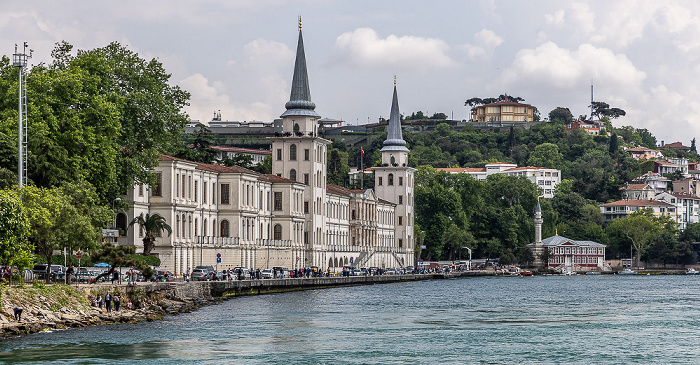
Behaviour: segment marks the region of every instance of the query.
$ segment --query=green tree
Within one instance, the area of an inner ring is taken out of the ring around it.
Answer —
[[[539,260],[542,264],[542,268],[547,268],[552,257],[552,253],[551,252],[548,248],[544,248],[538,255]]]
[[[654,217],[652,211],[642,210],[631,214],[625,217],[612,220],[608,226],[608,230],[620,234],[626,238],[636,251],[636,264],[639,265],[641,258],[660,233],[667,227],[667,223],[661,219]]]
[[[0,265],[5,266],[13,266],[19,269],[30,266],[33,247],[27,240],[30,227],[30,223],[26,214],[19,195],[16,190],[0,190]]]
[[[129,223],[129,227],[130,227],[137,223],[144,232],[143,245],[143,255],[148,256],[155,245],[155,240],[157,236],[161,235],[163,231],[167,231],[168,235],[172,234],[172,228],[167,223],[165,218],[157,213],[152,214],[148,213],[137,216]]]
[[[559,151],[558,145],[551,143],[544,143],[537,146],[528,159],[528,163],[530,166],[560,169],[563,164],[563,155]]]
[[[135,260],[133,257],[135,250],[134,246],[129,246],[119,245],[115,246],[110,243],[106,243],[101,246],[91,254],[91,258],[96,262],[102,262],[110,264],[110,269],[105,271],[97,276],[96,280],[109,275],[118,267],[132,267],[138,269],[146,279],[150,279],[154,275],[154,271],[144,260]]]
[[[564,107],[558,107],[549,112],[549,118],[550,122],[569,123],[573,120],[573,115],[569,109]]]
[[[535,260],[535,256],[533,252],[529,247],[525,246],[526,247],[523,247],[519,250],[517,258],[517,262],[521,265],[526,266],[531,266],[532,264]]]

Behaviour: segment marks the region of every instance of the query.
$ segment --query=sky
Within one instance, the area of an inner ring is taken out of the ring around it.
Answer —
[[[274,120],[284,112],[284,103],[289,100],[298,30],[298,16],[302,16],[304,41],[312,99],[321,117],[340,119],[350,124],[363,124],[389,117],[394,80],[396,75],[401,114],[408,115],[419,110],[428,115],[441,112],[454,119],[469,119],[469,109],[463,102],[473,97],[519,96],[539,110],[543,118],[555,107],[568,107],[575,116],[590,114],[591,83],[594,87],[594,99],[625,110],[628,114],[612,122],[617,127],[627,125],[650,130],[660,142],[683,142],[686,146],[700,132],[700,1],[644,1],[474,0],[414,1],[410,0],[296,1],[270,0],[232,1],[134,0],[114,1],[44,0],[4,1],[0,4],[0,54],[11,56],[15,45],[26,41],[34,52],[29,64],[48,63],[55,42],[66,41],[79,49],[95,49],[116,41],[149,60],[156,57],[172,75],[170,82],[191,93],[190,105],[186,110],[192,120],[208,121],[219,109],[224,120]]]

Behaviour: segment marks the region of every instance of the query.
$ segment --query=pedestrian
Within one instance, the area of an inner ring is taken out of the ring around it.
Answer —
[[[109,292],[107,292],[104,297],[104,301],[107,312],[111,312],[111,300],[112,300],[111,296]]]
[[[74,266],[72,265],[67,269],[65,277],[65,283],[68,284],[71,282],[71,276],[74,275]]]
[[[115,293],[113,297],[114,305],[115,312],[120,310],[120,298],[118,294],[119,293]]]
[[[97,295],[97,304],[101,312],[102,312],[103,304],[104,303],[102,299],[102,297],[101,295]]]
[[[21,317],[23,310],[23,308],[18,306],[15,306],[13,309],[15,321],[21,321]]]
[[[119,272],[115,270],[114,270],[112,274],[112,284],[115,280],[116,281],[119,283]]]

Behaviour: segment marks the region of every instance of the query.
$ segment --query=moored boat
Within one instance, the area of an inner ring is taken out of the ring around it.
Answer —
[[[632,270],[628,268],[625,268],[624,270],[617,273],[617,274],[622,275],[636,275],[637,273],[637,272]]]
[[[700,274],[700,272],[696,270],[693,268],[688,268],[686,272],[686,275],[695,275]]]

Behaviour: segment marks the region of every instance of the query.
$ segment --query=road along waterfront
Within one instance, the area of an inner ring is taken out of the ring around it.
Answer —
[[[5,340],[0,345],[0,362],[15,363],[194,363],[367,363],[374,364],[439,361],[458,363],[671,363],[695,363],[700,356],[696,341],[700,333],[699,276],[622,276],[602,275],[565,277],[479,277],[332,288],[328,289],[236,298],[189,313],[166,317],[161,321],[73,329],[28,335]]]

